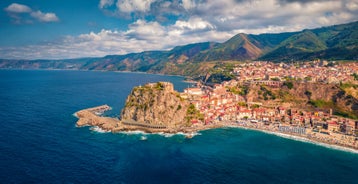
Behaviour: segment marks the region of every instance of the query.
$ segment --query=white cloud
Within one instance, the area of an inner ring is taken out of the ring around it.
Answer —
[[[142,12],[146,12],[150,10],[151,3],[152,3],[156,0],[118,0],[116,6],[117,4],[117,6],[121,12],[133,12],[137,11]]]
[[[358,1],[354,1],[346,3],[346,6],[348,10],[353,11],[357,11],[358,9]]]
[[[195,7],[196,5],[194,0],[182,0],[182,6],[187,10],[189,10]]]
[[[196,30],[209,29],[214,29],[214,26],[212,25],[208,22],[203,20],[202,18],[198,17],[191,17],[188,21],[184,21],[180,20],[176,21],[175,25],[174,26],[179,28],[182,29]]]
[[[122,54],[152,50],[170,49],[178,45],[210,41],[222,42],[239,33],[248,33],[252,34],[297,31],[304,29],[356,21],[358,16],[358,0],[255,0],[176,0],[100,0],[98,5],[99,9],[108,10],[117,13],[117,18],[123,18],[124,13],[134,20],[127,30],[120,31],[116,30],[104,30],[73,36],[65,37],[59,41],[43,44],[15,47],[0,48],[0,58],[69,58],[102,56],[112,54]],[[133,14],[139,16],[131,16]]]
[[[12,13],[30,13],[32,11],[31,8],[28,7],[28,6],[20,4],[14,3],[10,4],[7,8],[6,6],[5,11]]]
[[[163,50],[170,49],[178,45],[184,45],[189,43],[204,42],[210,40],[216,40],[223,41],[236,33],[219,32],[212,30],[202,31],[208,27],[207,23],[203,22],[199,19],[193,19],[187,22],[183,21],[172,25],[163,26],[156,22],[148,22],[144,20],[139,20],[129,25],[129,29],[124,31],[108,30],[104,29],[97,33],[93,32],[76,36],[67,36],[58,41],[35,45],[31,45],[20,47],[12,47],[0,48],[0,54],[1,58],[31,59],[53,59],[70,58],[103,56],[113,54],[125,54],[135,52],[140,52],[150,50]]]
[[[297,27],[312,28],[332,24],[343,23],[357,20],[358,14],[358,0],[262,0],[222,0],[218,1],[214,0],[113,0],[117,7],[101,8],[109,15],[121,18],[125,17],[131,19],[145,19],[149,17],[161,23],[173,22],[173,20],[186,21],[198,17],[209,24],[216,29],[222,31],[232,31],[238,29],[246,29],[248,30],[262,28],[263,31],[270,27],[280,27],[280,31],[284,26],[287,30],[292,30],[292,27]],[[112,8],[118,8],[115,10]]]
[[[26,5],[19,4],[15,3],[14,3],[5,8],[5,9],[9,14],[9,15],[12,19],[13,22],[17,24],[29,23],[33,23],[33,19],[30,19],[26,17],[19,15],[22,14],[27,14],[29,15],[36,20],[42,22],[55,22],[59,21],[59,19],[55,13],[44,13],[39,10],[35,11]]]
[[[40,11],[35,11],[37,12],[32,12],[30,15],[35,18],[41,22],[54,22],[59,21],[58,16],[57,18],[56,14],[52,13],[43,13]]]
[[[167,30],[157,22],[147,22],[143,20],[137,20],[137,21],[130,25],[129,24],[129,29],[126,33],[128,37],[129,36],[136,39],[155,39],[161,36],[165,35]]]
[[[100,0],[99,7],[100,8],[102,9],[103,8],[109,7],[113,5],[114,4],[114,0]]]

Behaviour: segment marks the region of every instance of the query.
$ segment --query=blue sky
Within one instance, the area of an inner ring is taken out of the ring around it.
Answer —
[[[80,1],[72,0],[18,0],[14,1],[2,0],[0,4],[0,58],[11,59],[57,59],[87,57],[99,57],[111,54],[122,54],[152,50],[166,50],[178,45],[183,45],[191,43],[210,41],[222,42],[241,32],[255,34],[293,31],[355,21],[358,19],[358,0],[219,0],[84,0]]]

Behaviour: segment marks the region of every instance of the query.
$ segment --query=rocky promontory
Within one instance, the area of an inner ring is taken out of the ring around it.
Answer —
[[[124,109],[122,111],[121,116],[121,120],[126,123],[134,122],[150,126],[166,127],[168,129],[177,129],[184,126],[187,122],[186,117],[186,113],[188,108],[190,104],[187,100],[181,98],[179,93],[174,90],[173,84],[166,82],[158,82],[156,83],[151,83],[141,86],[135,87],[127,98]]]
[[[143,86],[134,87],[128,96],[124,107],[121,112],[120,119],[97,116],[98,111],[108,110],[109,106],[101,106],[83,110],[76,112],[76,115],[79,119],[76,126],[97,126],[105,130],[115,132],[121,131],[140,130],[147,132],[166,132],[170,133],[181,132],[195,132],[198,128],[191,127],[191,120],[199,118],[200,113],[188,100],[181,97],[179,92],[175,91],[172,83],[166,82],[159,82],[155,83],[149,83]]]

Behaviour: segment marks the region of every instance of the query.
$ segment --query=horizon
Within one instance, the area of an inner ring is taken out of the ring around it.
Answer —
[[[206,42],[217,42],[221,43],[240,33],[253,34],[292,32],[341,24],[356,22],[358,15],[358,2],[354,0],[334,1],[308,0],[304,1],[290,0],[227,0],[222,2],[195,0],[170,1],[164,0],[92,0],[83,2],[63,1],[39,2],[35,0],[0,1],[0,21],[2,25],[0,32],[3,37],[0,42],[0,58],[12,60],[54,60],[103,57],[109,55],[123,55],[148,51],[159,51],[170,50],[177,46]]]

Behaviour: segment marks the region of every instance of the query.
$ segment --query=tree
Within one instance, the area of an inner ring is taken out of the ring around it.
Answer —
[[[308,97],[308,98],[310,101],[312,93],[313,92],[311,92],[307,90],[307,92],[306,90],[304,94]]]
[[[292,89],[293,87],[293,83],[289,81],[286,81],[286,83],[285,81],[283,85],[288,87],[288,89]]]
[[[270,79],[273,81],[280,81],[280,79],[276,77]]]
[[[189,124],[190,120],[195,119],[197,119],[203,121],[205,117],[204,116],[201,112],[200,114],[200,111],[196,109],[195,105],[191,103],[188,108],[186,114],[186,119],[189,126]]]
[[[311,81],[313,79],[309,76],[308,76],[304,78],[306,82],[307,81]]]
[[[352,74],[352,75],[354,79],[354,80],[358,80],[358,74],[356,73]]]

